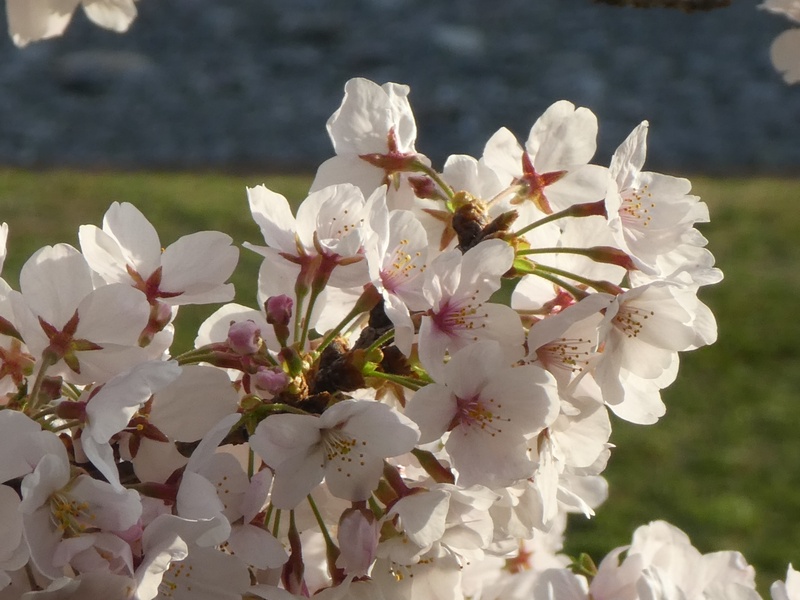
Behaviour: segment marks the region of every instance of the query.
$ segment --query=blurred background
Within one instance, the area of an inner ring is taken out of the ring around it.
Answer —
[[[332,153],[323,125],[340,101],[345,80],[355,76],[410,84],[420,132],[417,148],[439,163],[451,152],[479,155],[488,136],[505,125],[524,139],[537,116],[553,102],[562,98],[590,108],[600,117],[600,161],[605,160],[631,129],[643,119],[651,120],[650,167],[703,173],[787,172],[800,163],[800,93],[784,84],[769,62],[769,43],[789,22],[757,9],[754,0],[735,0],[732,7],[688,15],[675,10],[609,7],[586,0],[526,0],[434,2],[427,0],[299,0],[278,3],[262,0],[140,0],[138,18],[125,36],[90,25],[79,9],[65,36],[17,50],[5,36],[0,43],[0,165],[36,166],[221,168],[243,170],[310,170]]]
[[[415,0],[139,0],[139,17],[128,34],[118,35],[89,24],[79,10],[63,38],[35,43],[21,50],[0,34],[0,220],[10,224],[9,256],[2,276],[15,286],[19,267],[40,245],[76,241],[78,225],[99,222],[111,201],[133,201],[158,228],[164,247],[183,234],[216,228],[241,241],[261,241],[247,208],[244,187],[264,183],[299,203],[318,164],[332,154],[324,123],[340,103],[345,81],[354,76],[409,84],[419,131],[417,147],[439,166],[450,153],[480,155],[487,137],[504,125],[524,140],[535,119],[553,102],[562,98],[593,109],[601,123],[597,164],[606,164],[613,150],[642,119],[651,121],[647,168],[692,178],[694,191],[709,204],[713,221],[702,229],[727,279],[700,294],[718,317],[720,342],[684,356],[678,381],[663,393],[668,414],[654,427],[638,427],[613,419],[615,451],[605,474],[610,482],[610,500],[590,522],[578,517],[571,524],[568,552],[589,551],[597,560],[614,547],[629,543],[634,527],[661,517],[684,529],[703,552],[738,548],[757,569],[762,593],[800,559],[800,324],[797,313],[800,290],[800,181],[800,86],[787,87],[769,62],[769,44],[790,23],[757,9],[755,1],[737,0],[728,8],[688,15],[673,10],[620,8],[579,0],[459,0],[455,3]],[[244,250],[235,278],[238,302],[254,306],[259,257]],[[190,347],[197,324],[216,307],[180,310],[178,349]]]

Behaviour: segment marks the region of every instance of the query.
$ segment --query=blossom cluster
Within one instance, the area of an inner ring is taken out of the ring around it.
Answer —
[[[697,297],[699,288],[722,279],[696,225],[709,217],[687,180],[644,170],[647,122],[636,127],[606,166],[593,164],[598,120],[588,109],[557,101],[536,121],[524,143],[502,128],[489,139],[480,158],[453,154],[439,172],[416,148],[416,127],[405,86],[353,79],[327,125],[336,155],[320,166],[307,197],[293,212],[286,198],[262,185],[247,190],[250,211],[264,238],[245,247],[263,256],[255,308],[234,303],[230,277],[240,253],[225,233],[206,231],[185,236],[163,249],[154,226],[132,204],[113,203],[100,226],[84,225],[79,230],[80,250],[64,243],[39,249],[21,269],[18,291],[0,279],[0,531],[0,598],[216,598],[441,599],[547,598],[551,599],[756,598],[753,569],[736,551],[700,555],[684,534],[662,521],[637,529],[630,546],[612,551],[600,564],[560,553],[568,513],[592,514],[608,495],[603,473],[611,452],[609,412],[632,423],[653,424],[666,412],[660,393],[677,375],[679,354],[715,341],[715,317]],[[173,322],[182,304],[225,303],[203,323],[191,351],[172,355]],[[790,568],[787,581],[773,586],[774,600],[800,599],[800,577]],[[8,227],[0,231],[4,258]]]

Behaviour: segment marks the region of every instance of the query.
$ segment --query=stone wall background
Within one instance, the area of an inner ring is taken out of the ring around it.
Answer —
[[[800,163],[800,86],[787,87],[769,64],[769,44],[790,23],[756,8],[756,1],[735,0],[732,7],[688,15],[673,10],[618,8],[594,4],[589,0],[289,0],[140,0],[140,15],[129,33],[121,36],[92,26],[79,12],[64,37],[16,49],[7,37],[0,39],[0,164],[20,166],[70,166],[100,168],[194,168],[278,170],[311,169],[333,153],[323,126],[340,102],[345,81],[354,76],[409,84],[419,130],[417,147],[439,164],[450,153],[480,154],[487,137],[504,125],[525,139],[532,123],[551,102],[564,98],[592,109],[600,119],[599,161],[605,161],[633,127],[645,117],[651,122],[649,168],[690,173],[792,172]]]

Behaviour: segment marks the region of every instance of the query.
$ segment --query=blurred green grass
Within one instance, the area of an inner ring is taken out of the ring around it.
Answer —
[[[760,590],[766,594],[770,582],[784,577],[788,562],[800,565],[800,265],[800,182],[773,178],[727,179],[693,178],[694,191],[710,205],[711,223],[701,228],[726,277],[721,284],[703,290],[702,297],[718,317],[720,336],[716,345],[683,355],[679,380],[664,393],[668,414],[655,426],[639,428],[614,418],[612,440],[617,445],[605,474],[610,483],[610,499],[594,519],[573,518],[571,522],[567,550],[573,554],[586,550],[597,560],[614,547],[629,543],[634,527],[655,519],[665,519],[686,531],[703,552],[737,548],[758,569]],[[4,277],[15,287],[18,270],[30,254],[42,245],[65,242],[77,245],[77,226],[86,223],[101,224],[103,214],[112,201],[131,201],[156,225],[163,246],[188,233],[206,229],[225,231],[237,242],[262,240],[247,207],[245,187],[264,183],[295,201],[304,198],[310,178],[259,174],[243,176],[195,173],[90,173],[0,170],[0,220],[10,223],[10,239]],[[238,302],[255,307],[255,285],[260,257],[244,249],[234,279]],[[197,326],[215,307],[182,307],[177,329],[185,331],[176,344],[181,349],[190,345]]]

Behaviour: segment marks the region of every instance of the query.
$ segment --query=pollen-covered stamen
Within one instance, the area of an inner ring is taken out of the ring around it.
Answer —
[[[644,310],[637,307],[622,304],[613,319],[614,326],[622,332],[627,338],[635,338],[640,334],[644,327],[647,320],[655,314],[650,310]]]
[[[184,589],[188,592],[192,592],[191,578],[193,574],[193,565],[182,562],[172,562],[170,567],[164,575],[158,589],[159,595],[168,598],[174,597],[176,593]]]
[[[648,227],[652,220],[652,216],[649,211],[655,207],[655,203],[651,201],[652,195],[648,190],[648,184],[639,189],[627,190],[622,195],[622,203],[619,209],[619,214],[624,226],[636,228],[640,227],[644,228]]]
[[[490,434],[492,437],[503,432],[503,424],[511,421],[497,413],[502,409],[502,404],[497,402],[494,398],[482,399],[479,395],[468,398],[456,397],[456,413],[450,425],[450,429],[460,426],[466,428],[476,428]]]
[[[546,369],[553,371],[557,369],[569,371],[576,373],[581,372],[588,364],[590,359],[594,352],[594,342],[587,338],[559,338],[539,348],[535,352],[538,359]]]
[[[84,502],[78,502],[62,492],[56,492],[50,496],[50,518],[52,523],[65,538],[75,537],[84,533],[93,528],[93,522],[97,517],[90,511],[88,503]]]
[[[354,230],[362,226],[365,220],[364,218],[355,218],[349,214],[349,209],[344,209],[340,217],[332,217],[332,219],[328,233],[328,237],[339,240],[341,239]]]
[[[417,274],[424,272],[426,264],[417,264],[421,257],[421,252],[410,253],[406,250],[410,240],[402,239],[397,245],[391,254],[392,260],[384,266],[380,273],[381,280],[386,290],[393,292],[398,289],[407,281]]]
[[[461,302],[447,302],[436,312],[431,312],[430,314],[437,328],[442,332],[452,337],[463,335],[469,335],[472,330],[486,328],[486,321],[489,316],[483,308],[483,304],[476,301],[478,293],[477,289],[474,294]],[[478,340],[477,336],[472,336],[474,340]]]
[[[353,467],[365,466],[365,454],[367,442],[354,439],[339,429],[322,430],[322,440],[324,447],[324,455],[326,466],[336,468],[338,472],[342,472]],[[351,477],[350,473],[346,471],[346,477]]]

